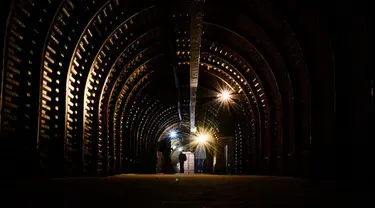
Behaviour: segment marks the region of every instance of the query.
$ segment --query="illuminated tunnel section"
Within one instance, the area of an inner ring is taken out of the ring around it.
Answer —
[[[63,0],[56,1],[46,0],[34,1],[14,0],[11,6],[6,28],[3,62],[4,66],[1,90],[1,134],[11,138],[27,152],[37,152],[40,173],[53,176],[95,176],[128,173],[154,173],[156,162],[156,143],[168,129],[180,126],[189,126],[189,73],[191,53],[189,1],[176,1],[168,5],[161,1],[141,0],[85,0],[81,1]],[[196,122],[197,126],[211,129],[215,139],[233,137],[236,169],[235,174],[250,174],[307,176],[312,131],[311,116],[311,82],[301,47],[290,25],[267,1],[260,0],[248,1],[237,1],[231,5],[210,0],[206,0],[205,4],[199,66],[199,81],[197,93]],[[217,86],[230,90],[236,105],[230,106],[231,114],[213,102],[220,91]],[[21,133],[30,135],[29,139],[22,137]],[[227,120],[233,122],[226,125]]]

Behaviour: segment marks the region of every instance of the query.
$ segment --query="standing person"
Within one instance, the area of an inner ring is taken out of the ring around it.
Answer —
[[[204,162],[206,158],[206,151],[204,145],[198,145],[195,152],[196,152],[197,164],[198,173],[203,173],[204,171]]]
[[[184,173],[184,162],[187,160],[186,155],[181,152],[179,156],[180,169],[180,173]]]

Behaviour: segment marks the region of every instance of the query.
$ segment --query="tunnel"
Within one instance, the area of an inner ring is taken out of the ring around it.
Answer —
[[[199,131],[210,131],[213,149],[207,157],[205,173],[214,174],[280,176],[307,179],[347,180],[351,178],[366,180],[371,175],[369,165],[374,157],[371,153],[374,135],[374,100],[373,93],[374,77],[371,68],[372,39],[366,4],[341,2],[329,4],[321,1],[234,0],[230,1],[196,0],[161,1],[157,0],[5,0],[2,8],[2,59],[0,121],[2,174],[6,176],[58,178],[65,177],[102,177],[125,174],[149,174],[157,172],[158,143],[174,128],[184,141],[179,145],[191,143],[192,133]]]

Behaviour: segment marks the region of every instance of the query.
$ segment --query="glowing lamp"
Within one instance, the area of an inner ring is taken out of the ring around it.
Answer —
[[[231,93],[228,91],[224,91],[222,92],[217,96],[219,97],[224,101],[229,100],[231,97]]]
[[[206,134],[201,134],[203,135],[199,135],[197,138],[199,143],[205,143],[207,141],[208,137],[208,135]]]
[[[175,131],[171,131],[169,134],[170,137],[172,138],[176,138],[177,136],[177,132]]]

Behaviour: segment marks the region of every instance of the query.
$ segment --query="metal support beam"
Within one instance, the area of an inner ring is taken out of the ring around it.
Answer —
[[[200,54],[200,50],[202,35],[203,26],[204,8],[204,4],[205,0],[192,0],[190,10],[191,16],[191,20],[190,27],[191,25],[190,38],[190,52],[191,56],[190,61],[190,130],[192,134],[196,132],[195,122],[196,100],[197,89],[198,85],[199,69]]]
[[[175,82],[176,90],[177,88],[178,98],[177,104],[178,110],[178,116],[180,120],[180,122],[182,121],[181,108],[180,99],[181,101],[180,83],[179,78],[177,73],[176,58],[175,52],[176,54],[175,42],[176,36],[175,38],[174,21],[172,20],[173,12],[171,11],[175,11],[178,6],[175,2],[169,1],[165,1],[162,8],[163,8],[163,14],[164,14],[162,27],[165,35],[164,34],[165,41],[168,45],[168,50],[167,54],[168,58],[171,62],[171,67],[173,70]]]

